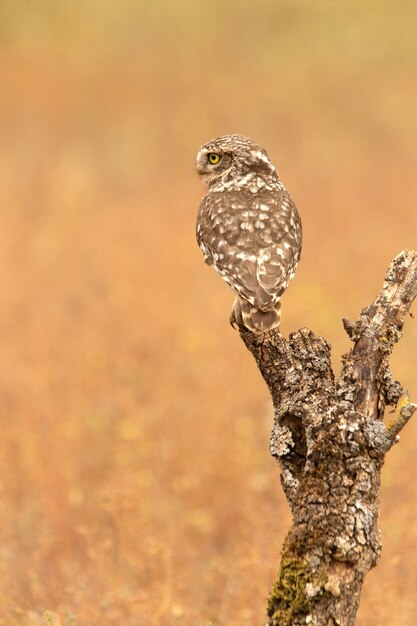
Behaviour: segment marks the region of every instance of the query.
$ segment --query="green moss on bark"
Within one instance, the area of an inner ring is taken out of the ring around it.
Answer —
[[[270,618],[270,624],[278,626],[292,626],[295,617],[309,614],[313,604],[326,593],[324,587],[328,577],[324,574],[312,574],[305,561],[295,556],[282,556],[281,566],[278,578],[273,587],[268,600],[268,615]],[[307,592],[310,587],[310,593]]]

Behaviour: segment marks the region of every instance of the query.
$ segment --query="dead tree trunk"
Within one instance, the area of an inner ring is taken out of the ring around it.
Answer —
[[[343,359],[343,369],[337,382],[331,367],[329,343],[306,328],[295,332],[286,340],[276,330],[260,336],[240,327],[240,335],[255,359],[272,395],[275,417],[269,449],[280,465],[282,485],[292,513],[292,526],[283,546],[279,573],[268,602],[268,626],[354,626],[364,577],[377,562],[381,552],[380,532],[377,525],[379,508],[381,466],[388,451],[399,439],[398,434],[417,408],[416,404],[410,403],[400,384],[393,379],[389,369],[389,358],[394,345],[401,337],[404,319],[417,293],[417,251],[403,251],[392,262],[387,272],[382,290],[371,306],[363,310],[356,322],[344,321],[344,328],[355,345]],[[397,414],[386,426],[383,422],[385,406],[399,404]]]

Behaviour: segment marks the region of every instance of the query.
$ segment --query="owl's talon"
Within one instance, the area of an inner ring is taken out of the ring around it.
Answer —
[[[234,330],[238,330],[239,328],[235,315],[235,313],[234,309],[233,309],[229,319],[230,324]]]

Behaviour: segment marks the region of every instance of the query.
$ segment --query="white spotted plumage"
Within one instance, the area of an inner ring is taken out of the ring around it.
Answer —
[[[302,241],[302,226],[296,207],[281,181],[265,150],[253,141],[240,135],[230,135],[218,138],[202,146],[197,155],[197,171],[208,184],[208,191],[201,203],[197,221],[197,240],[208,264],[213,265],[222,277],[237,293],[234,310],[235,318],[254,332],[265,332],[279,326],[280,316],[280,299],[294,273],[300,257]],[[213,154],[220,156],[218,162],[212,165],[208,157]]]

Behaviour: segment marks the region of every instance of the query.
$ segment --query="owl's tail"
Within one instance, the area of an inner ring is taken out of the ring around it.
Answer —
[[[280,301],[275,302],[273,308],[266,310],[261,310],[257,308],[252,304],[242,298],[236,297],[234,304],[234,314],[237,322],[241,322],[250,330],[255,333],[267,332],[275,328],[279,328],[281,313],[281,308]]]

